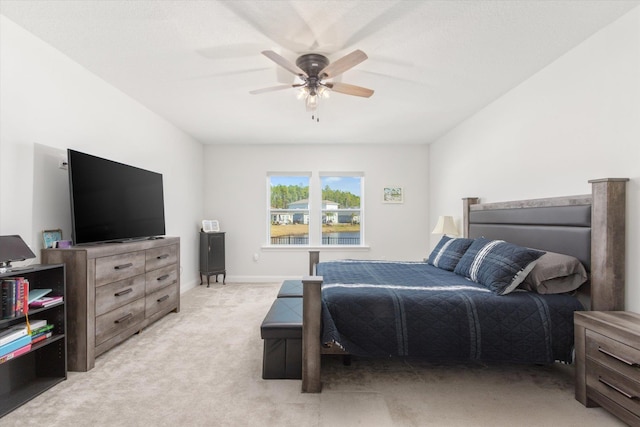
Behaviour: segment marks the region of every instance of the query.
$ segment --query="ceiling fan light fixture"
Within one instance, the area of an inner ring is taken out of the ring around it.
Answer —
[[[319,97],[324,98],[324,99],[329,98],[330,94],[331,91],[326,87],[321,85],[317,89],[317,93]]]
[[[360,50],[356,50],[331,63],[326,56],[316,53],[305,54],[298,57],[295,64],[273,51],[262,51],[264,55],[296,76],[300,83],[295,83],[291,85],[284,85],[252,91],[249,93],[256,94],[293,87],[302,89],[298,92],[298,99],[305,99],[306,110],[312,112],[312,120],[320,122],[316,112],[320,98],[328,98],[331,91],[335,91],[344,94],[369,98],[375,92],[370,89],[348,84],[323,81],[327,79],[331,79],[350,69],[366,59],[367,55]]]
[[[318,106],[319,97],[316,95],[310,95],[306,97],[305,103],[307,111],[312,111],[312,112],[316,110]]]

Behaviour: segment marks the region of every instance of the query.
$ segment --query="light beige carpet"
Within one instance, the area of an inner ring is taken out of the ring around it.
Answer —
[[[323,392],[319,394],[301,394],[299,380],[261,380],[262,343],[259,330],[260,324],[277,293],[280,284],[214,284],[209,288],[201,286],[182,294],[181,313],[172,313],[97,359],[95,369],[85,373],[70,372],[68,379],[0,420],[2,426],[366,426],[614,426],[623,425],[601,408],[584,408],[573,397],[573,367],[564,365],[546,367],[524,366],[436,366],[417,361],[355,359],[351,367],[343,366],[340,357],[323,360]]]

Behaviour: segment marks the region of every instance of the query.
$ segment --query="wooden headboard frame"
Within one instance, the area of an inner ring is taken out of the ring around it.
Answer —
[[[479,204],[477,198],[463,198],[463,236],[468,237],[478,237],[484,235],[489,238],[503,238],[517,244],[576,256],[590,271],[590,283],[580,289],[583,303],[587,309],[604,311],[624,310],[625,298],[625,211],[627,178],[608,178],[588,181],[592,184],[592,194],[587,195]]]
[[[572,246],[568,253],[572,254],[573,247],[579,247],[576,253],[590,268],[590,310],[624,310],[625,269],[625,220],[626,186],[627,178],[608,178],[588,181],[592,184],[592,194],[590,195],[480,204],[478,198],[463,198],[463,226],[464,236],[469,236],[472,212],[480,212],[552,208],[571,206],[589,206],[588,234],[591,238]],[[321,391],[321,355],[328,352],[321,347],[321,291],[322,277],[315,275],[315,266],[319,261],[319,251],[310,251],[309,276],[303,277],[303,327],[302,392],[317,393]],[[540,223],[529,224],[527,220],[520,219],[517,226],[524,225],[540,226]],[[555,216],[555,212],[542,214],[547,218]],[[583,218],[578,220],[581,228],[587,220]],[[589,246],[588,255],[584,255],[584,246]],[[513,224],[503,222],[499,224],[509,226]],[[559,216],[565,216],[565,212],[561,212]],[[581,209],[583,217],[585,209]],[[576,222],[571,218],[570,223]]]

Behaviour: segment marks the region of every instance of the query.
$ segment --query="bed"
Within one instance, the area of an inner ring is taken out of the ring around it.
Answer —
[[[624,305],[624,263],[625,179],[590,180],[593,193],[589,195],[483,204],[476,198],[463,199],[463,238],[450,241],[443,237],[427,262],[395,262],[360,260],[344,260],[319,263],[319,252],[311,252],[310,276],[303,278],[303,362],[302,389],[305,393],[321,391],[320,374],[321,354],[350,354],[373,357],[418,357],[433,361],[471,361],[533,363],[571,362],[573,346],[573,312],[581,309],[620,310]],[[576,291],[547,294],[542,290],[523,290],[522,278],[529,277],[530,266],[516,282],[511,275],[502,281],[503,267],[486,262],[484,254],[489,246],[508,251],[518,264],[510,269],[539,264],[551,254],[578,260],[587,281]],[[457,253],[455,262],[449,263],[445,255],[436,263],[434,256],[441,245],[439,255]],[[467,245],[452,251],[453,245]]]

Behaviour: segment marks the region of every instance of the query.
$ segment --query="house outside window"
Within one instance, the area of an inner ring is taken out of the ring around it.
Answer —
[[[364,244],[362,198],[364,183],[362,173],[320,173],[317,178],[305,173],[298,174],[274,173],[268,175],[269,224],[268,244],[272,246],[346,246],[360,246]]]

